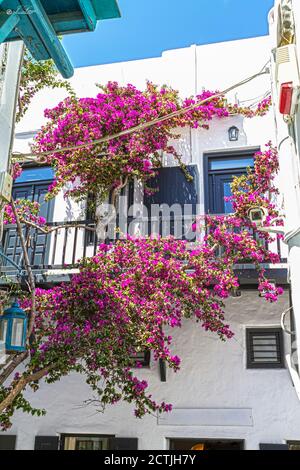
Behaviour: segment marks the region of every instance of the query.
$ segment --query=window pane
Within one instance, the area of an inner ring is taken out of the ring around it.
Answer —
[[[75,450],[76,448],[76,437],[65,437],[64,444],[64,450]]]
[[[298,450],[299,452],[300,448],[300,441],[288,441],[289,449],[290,450]]]
[[[20,177],[15,180],[15,184],[28,182],[35,181],[42,181],[53,180],[54,178],[54,170],[50,167],[42,167],[40,168],[36,168],[24,169]]]
[[[4,341],[5,343],[6,339],[7,327],[7,322],[8,324],[7,320],[4,320],[0,322],[0,341]]]
[[[225,182],[223,186],[224,188],[224,197],[231,197],[232,195],[231,187],[231,183],[229,182]],[[231,201],[228,201],[224,200],[224,212],[227,214],[233,213],[233,206]]]
[[[216,170],[220,170],[235,169],[240,168],[253,167],[254,163],[254,159],[250,157],[242,157],[238,158],[220,158],[210,159],[209,165],[209,169],[213,171]]]
[[[14,346],[22,346],[23,344],[23,329],[24,321],[21,319],[14,319],[13,322],[12,328],[12,332],[11,345]]]
[[[101,450],[103,449],[102,440],[90,439],[81,439],[81,438],[76,440],[76,450]]]
[[[69,436],[64,438],[64,450],[108,450],[108,439],[103,437],[75,436]]]

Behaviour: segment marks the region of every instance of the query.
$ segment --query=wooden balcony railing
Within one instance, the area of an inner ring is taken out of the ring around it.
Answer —
[[[75,267],[81,258],[96,255],[98,243],[95,231],[95,222],[85,220],[73,222],[54,222],[46,224],[50,229],[59,228],[48,233],[42,233],[34,228],[24,228],[24,234],[29,243],[29,254],[31,266],[35,270],[61,269]],[[157,234],[164,236],[172,235],[180,239],[184,239],[192,243],[199,241],[199,236],[190,228],[196,217],[190,215],[183,217],[172,216],[168,217],[139,218],[129,217],[120,226],[121,233],[116,234],[116,238],[122,238],[123,234],[127,234],[139,236]],[[5,226],[2,251],[8,259],[2,258],[1,268],[2,272],[11,272],[17,270],[10,262],[23,268],[23,257],[20,242],[15,226]],[[269,246],[271,251],[279,254],[281,260],[285,263],[285,258],[282,254],[282,244],[279,240]],[[222,250],[218,248],[215,256],[222,256]],[[202,236],[206,235],[204,230]],[[114,230],[109,230],[113,234]],[[243,263],[248,262],[243,259]]]

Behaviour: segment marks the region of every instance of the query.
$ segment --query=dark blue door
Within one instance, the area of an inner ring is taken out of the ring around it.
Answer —
[[[24,170],[20,178],[15,181],[12,193],[14,200],[26,199],[40,203],[40,211],[39,215],[45,218],[47,222],[51,222],[53,219],[54,200],[46,201],[45,197],[48,191],[48,188],[53,179],[53,171],[47,168],[41,168],[37,169],[30,169]],[[40,267],[48,263],[48,256],[50,237],[40,232],[33,228],[24,227],[24,234],[26,239],[30,241],[29,250],[28,249],[31,266]],[[20,241],[15,226],[9,228],[5,231],[4,246],[4,251],[7,256],[19,265],[22,258],[22,253]],[[43,177],[49,178],[52,176],[47,182],[42,180]]]
[[[232,195],[231,188],[231,184],[234,178],[242,175],[246,173],[248,168],[253,167],[254,161],[252,154],[248,155],[228,155],[209,157],[207,161],[207,170],[206,206],[206,212],[213,214],[228,214],[233,212],[232,202],[224,200],[225,197],[229,197]]]

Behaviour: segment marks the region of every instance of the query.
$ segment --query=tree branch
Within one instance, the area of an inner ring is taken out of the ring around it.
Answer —
[[[35,289],[36,289],[34,276],[31,267],[28,252],[26,245],[26,241],[24,236],[20,219],[13,199],[11,201],[11,205],[14,216],[16,220],[17,230],[19,236],[24,257],[24,262],[26,271],[27,271],[30,289],[31,297],[31,309],[28,328],[27,333],[27,343],[32,333],[34,325],[36,313],[36,306]]]
[[[23,374],[23,375],[19,380],[15,386],[9,393],[5,399],[0,403],[0,413],[2,413],[6,408],[10,406],[17,397],[26,387],[30,382],[34,382],[39,380],[49,373],[48,372],[56,366],[56,364],[48,367],[40,370],[32,374],[28,375]]]
[[[23,353],[15,355],[1,373],[0,376],[0,385],[4,385],[3,384],[8,378],[11,374],[28,356],[28,351],[23,352]]]
[[[48,234],[61,229],[66,228],[82,228],[89,231],[96,232],[96,229],[93,227],[89,227],[83,224],[75,224],[77,223],[71,224],[67,224],[61,225],[54,227],[48,228],[44,228],[36,224],[21,217],[20,216],[20,221],[26,225],[30,227],[34,228],[40,231],[44,234]]]

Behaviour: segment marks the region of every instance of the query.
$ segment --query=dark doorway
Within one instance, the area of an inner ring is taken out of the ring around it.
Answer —
[[[244,441],[242,440],[205,439],[188,439],[170,439],[170,450],[206,450],[204,451],[211,450],[215,451],[222,450],[244,450]]]
[[[46,201],[45,197],[48,192],[48,186],[52,183],[54,176],[53,170],[47,166],[40,168],[34,168],[24,169],[21,177],[16,180],[13,187],[12,195],[15,200],[22,199],[26,199],[32,202],[37,202],[41,205],[39,215],[45,218],[47,222],[52,222],[53,218],[54,200]],[[30,262],[32,266],[39,266],[47,264],[47,260],[49,245],[48,236],[37,231],[33,228],[26,227],[24,230],[24,235],[30,238],[30,247],[29,252]],[[22,251],[19,238],[17,234],[15,226],[9,226],[5,231],[4,239],[3,243],[6,256],[19,265]]]

